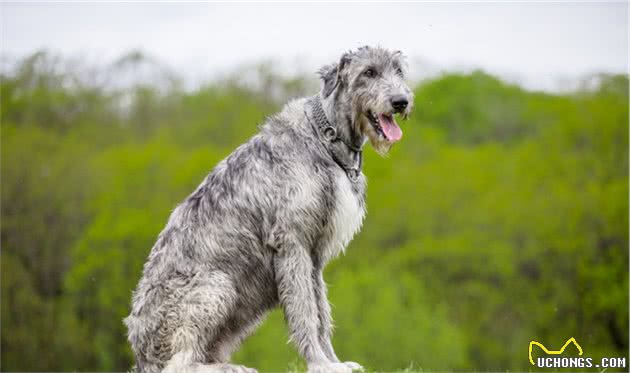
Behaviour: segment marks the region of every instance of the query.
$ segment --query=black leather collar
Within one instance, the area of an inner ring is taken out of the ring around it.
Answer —
[[[351,182],[357,182],[361,173],[362,165],[362,139],[357,139],[353,144],[347,140],[342,138],[337,130],[328,120],[323,109],[321,101],[318,96],[314,96],[307,101],[307,105],[311,107],[311,115],[305,110],[306,117],[325,147],[331,155],[333,159],[346,173]]]

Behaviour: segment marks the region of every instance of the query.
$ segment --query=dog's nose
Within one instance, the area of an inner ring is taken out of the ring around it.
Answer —
[[[404,110],[405,110],[408,105],[408,99],[403,95],[396,95],[391,98],[391,104],[395,112],[400,112]]]

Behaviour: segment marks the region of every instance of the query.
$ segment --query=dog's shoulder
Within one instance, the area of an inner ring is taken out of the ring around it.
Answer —
[[[259,126],[261,139],[266,143],[280,156],[287,154],[294,156],[299,152],[301,147],[309,143],[313,135],[308,123],[304,110],[306,99],[295,99],[289,102],[278,112],[266,118],[263,124]]]

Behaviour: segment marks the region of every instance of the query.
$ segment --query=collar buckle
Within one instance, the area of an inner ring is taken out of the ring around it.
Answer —
[[[328,126],[323,129],[323,136],[327,141],[331,142],[337,139],[337,131],[334,127],[330,126]]]

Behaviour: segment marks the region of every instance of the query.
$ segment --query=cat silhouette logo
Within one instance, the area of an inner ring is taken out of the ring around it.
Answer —
[[[551,350],[547,349],[544,345],[539,342],[535,341],[530,341],[529,348],[529,357],[530,363],[534,366],[536,366],[532,354],[533,346],[535,345],[541,348],[546,354],[551,355],[559,355],[563,353],[567,347],[572,343],[577,347],[578,353],[580,356],[584,353],[581,347],[572,336],[559,350]]]

